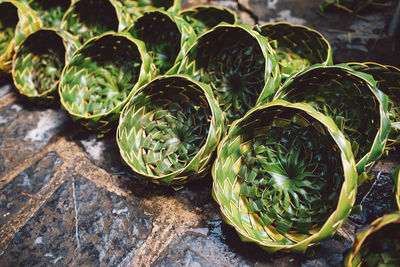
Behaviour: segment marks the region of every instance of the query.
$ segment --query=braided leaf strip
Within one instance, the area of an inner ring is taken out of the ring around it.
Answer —
[[[388,95],[389,99],[389,116],[392,126],[392,130],[389,136],[388,142],[386,146],[390,148],[400,143],[400,69],[392,66],[387,65],[383,65],[376,63],[370,62],[365,63],[347,63],[352,69],[372,75],[377,84],[378,89]]]
[[[213,152],[216,148],[224,132],[225,125],[224,116],[212,94],[210,87],[204,84],[194,81],[190,77],[182,75],[170,75],[157,78],[137,91],[122,112],[117,132],[117,142],[123,159],[131,167],[133,171],[157,184],[170,185],[176,188],[189,181],[203,177],[209,169]]]
[[[60,77],[65,64],[69,59],[73,52],[77,49],[79,45],[70,34],[57,30],[44,28],[29,35],[20,45],[17,52],[14,57],[13,62],[13,69],[12,74],[16,88],[24,95],[34,100],[48,102],[54,99],[56,95]]]
[[[332,50],[329,43],[319,32],[304,26],[280,22],[278,23],[268,23],[258,27],[260,34],[276,42],[275,52],[277,53],[281,72],[283,78],[287,78],[292,74],[301,71],[310,66],[315,64],[332,65]]]
[[[104,132],[110,130],[112,126],[108,123],[114,122],[118,119],[120,110],[129,99],[132,94],[142,85],[152,78],[152,73],[150,67],[151,60],[147,54],[144,45],[141,41],[133,39],[128,33],[107,33],[97,37],[92,38],[74,53],[69,63],[64,69],[61,78],[61,82],[59,88],[59,93],[62,106],[70,113],[73,118],[89,129]]]
[[[222,23],[212,29],[199,37],[197,39],[185,56],[179,69],[179,73],[189,74],[197,80],[211,85],[214,93],[222,109],[226,114],[229,123],[231,123],[236,119],[240,118],[251,108],[266,101],[276,90],[280,83],[279,67],[275,53],[268,43],[267,39],[248,27],[243,25],[230,25]]]
[[[224,220],[235,228],[242,240],[254,242],[268,252],[275,252],[279,250],[305,252],[308,246],[331,237],[348,216],[354,203],[357,185],[357,175],[355,163],[350,144],[339,130],[332,119],[302,103],[292,104],[282,100],[276,100],[266,104],[253,108],[242,118],[232,124],[227,135],[220,143],[212,172],[213,180],[213,197],[220,206]]]
[[[190,24],[195,31],[197,35],[199,35],[209,30],[220,23],[225,22],[229,24],[236,24],[238,20],[237,14],[229,9],[224,7],[215,6],[209,5],[200,5],[187,9],[183,10],[178,14],[182,17]]]
[[[38,13],[38,15],[42,22],[43,27],[53,27],[57,28],[61,26],[61,21],[65,13],[71,4],[71,0],[29,0],[29,6]]]
[[[66,12],[61,23],[61,28],[71,33],[77,37],[82,44],[94,36],[98,36],[108,31],[118,31],[119,27],[119,18],[116,9],[110,0],[76,0]]]
[[[376,266],[400,266],[400,212],[395,212],[383,216],[377,219],[366,229],[357,234],[356,238],[344,262],[344,266],[348,267],[365,266],[371,267]]]
[[[145,43],[147,50],[152,57],[155,65],[160,75],[167,73],[173,74],[177,71],[170,69],[181,61],[185,53],[193,43],[195,41],[196,35],[190,25],[175,13],[171,12],[156,10],[145,12],[142,16],[138,17],[132,26],[127,30],[133,37],[143,41]]]
[[[332,117],[335,121],[339,128],[352,143],[353,151],[357,164],[357,169],[359,173],[368,172],[377,160],[379,160],[384,150],[390,129],[390,122],[388,116],[388,97],[376,88],[376,84],[372,77],[364,73],[354,71],[346,65],[327,66],[315,65],[303,71],[290,77],[278,91],[274,98],[279,99],[279,98],[294,102],[306,102],[325,114]]]
[[[11,72],[12,66],[12,58],[18,46],[27,35],[37,30],[41,26],[41,22],[32,9],[24,3],[14,0],[0,0],[0,72]]]

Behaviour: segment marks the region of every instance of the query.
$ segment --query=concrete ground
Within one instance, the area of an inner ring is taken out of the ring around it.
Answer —
[[[67,114],[59,108],[46,108],[35,105],[19,96],[16,90],[9,82],[0,86],[0,266],[62,265],[125,266],[337,266],[341,264],[345,252],[350,246],[356,230],[388,211],[391,199],[392,182],[390,176],[394,167],[400,164],[400,156],[395,152],[380,162],[373,172],[376,177],[375,181],[369,181],[359,190],[357,204],[362,204],[364,208],[362,213],[351,217],[340,230],[337,238],[325,241],[309,250],[306,255],[283,253],[269,255],[255,245],[241,242],[235,231],[221,220],[218,207],[211,197],[211,176],[196,182],[177,192],[139,179],[122,163],[112,132],[99,140],[95,134],[87,132],[73,123]],[[273,21],[286,21],[309,26],[322,32],[333,45],[335,63],[354,61],[374,61],[384,64],[399,65],[399,38],[390,38],[384,33],[395,8],[384,8],[358,16],[343,11],[326,13],[327,17],[320,16],[316,11],[320,0],[257,0],[217,1],[185,0],[184,7],[205,3],[227,6],[238,12],[242,21],[251,24]]]

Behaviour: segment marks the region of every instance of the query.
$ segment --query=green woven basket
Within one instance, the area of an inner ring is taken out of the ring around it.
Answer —
[[[385,215],[372,222],[370,226],[366,229],[357,234],[355,242],[354,242],[350,251],[345,259],[344,266],[349,267],[356,267],[360,266],[373,267],[378,266],[393,267],[400,266],[400,213],[398,212]]]
[[[214,94],[222,109],[226,114],[229,123],[240,118],[251,108],[266,101],[276,90],[280,83],[280,74],[276,54],[268,43],[267,39],[248,27],[243,25],[231,25],[222,23],[211,30],[198,37],[193,45],[186,54],[179,69],[179,73],[185,73],[206,84],[210,84]]]
[[[199,5],[180,11],[179,15],[187,21],[192,27],[195,31],[197,35],[199,35],[209,30],[220,23],[223,22],[230,24],[236,24],[238,21],[238,17],[236,13],[227,8],[223,7],[216,6],[210,5]]]
[[[350,144],[339,130],[333,120],[307,105],[300,103],[292,104],[282,100],[276,100],[252,109],[242,118],[232,124],[227,135],[220,143],[212,172],[213,180],[213,197],[219,205],[224,220],[234,227],[243,241],[254,242],[268,252],[272,253],[280,250],[304,253],[308,247],[332,236],[349,215],[356,197],[357,181],[356,167]]]
[[[301,71],[310,66],[315,64],[332,65],[332,50],[328,41],[319,32],[304,26],[291,24],[282,22],[276,23],[269,23],[256,27],[260,34],[275,42],[273,45],[278,56],[282,78],[286,78],[292,74]]]
[[[45,103],[52,103],[57,95],[57,90],[62,70],[74,51],[79,47],[79,44],[73,40],[72,36],[66,32],[49,28],[47,29],[43,28],[31,34],[22,42],[14,56],[12,75],[15,85],[21,94],[33,100]]]
[[[193,43],[196,37],[195,33],[191,26],[175,13],[171,12],[156,10],[152,11],[148,11],[141,15],[128,30],[128,31],[133,37],[143,41],[145,43],[147,50],[152,57],[158,73],[160,76],[166,73],[173,74],[177,71],[170,69],[181,61],[185,53]]]
[[[69,63],[64,69],[60,80],[59,93],[62,106],[69,112],[73,119],[78,121],[88,129],[100,132],[106,132],[112,129],[113,125],[119,117],[119,112],[135,91],[142,85],[149,81],[153,75],[150,67],[151,59],[147,54],[144,45],[141,41],[134,39],[127,33],[107,33],[98,37],[94,37],[87,42],[74,53]]]
[[[121,115],[117,133],[117,141],[122,158],[132,169],[136,173],[158,184],[169,185],[178,190],[185,183],[205,176],[208,172],[212,158],[213,152],[216,148],[224,132],[225,125],[224,116],[212,94],[210,87],[194,80],[188,76],[180,75],[158,77],[137,91],[125,107]]]
[[[119,28],[119,19],[117,10],[112,1],[108,0],[76,0],[65,13],[61,23],[61,28],[69,32],[77,37],[82,44],[94,36],[98,36],[108,31],[113,31],[117,32]]]
[[[352,143],[353,151],[357,164],[357,169],[360,176],[360,183],[366,178],[366,174],[380,158],[383,154],[390,129],[390,123],[388,115],[388,97],[376,88],[376,83],[371,76],[361,72],[357,72],[345,65],[327,66],[321,66],[315,65],[289,78],[278,91],[275,97],[277,99],[281,98],[293,102],[307,102],[326,115],[333,117],[339,128]]]

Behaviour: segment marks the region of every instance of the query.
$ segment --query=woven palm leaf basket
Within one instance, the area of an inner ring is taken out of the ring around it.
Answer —
[[[75,52],[67,66],[64,69],[61,76],[59,90],[60,100],[63,108],[69,112],[73,119],[80,123],[90,130],[101,132],[106,132],[113,129],[119,117],[120,112],[133,93],[142,85],[149,81],[152,77],[152,71],[150,67],[151,61],[142,42],[132,38],[128,33],[106,33],[100,36],[92,38]]]
[[[212,170],[213,182],[213,197],[220,207],[223,219],[237,231],[242,241],[253,242],[268,252],[289,251],[304,253],[308,247],[314,245],[327,238],[331,238],[350,213],[356,197],[357,181],[356,167],[350,144],[339,130],[333,120],[307,105],[300,103],[294,104],[281,100],[276,100],[266,104],[253,108],[241,119],[234,122],[218,147],[217,156]]]
[[[157,70],[157,75],[169,74],[173,74],[177,71],[171,69],[181,61],[185,53],[193,43],[196,38],[196,34],[190,25],[180,17],[176,13],[158,10],[153,10],[151,11],[147,11],[135,20],[134,24],[127,30],[133,37],[143,41],[146,45],[146,49],[153,59],[153,62]]]
[[[205,176],[210,168],[213,153],[224,133],[225,127],[225,118],[214,97],[209,86],[194,80],[188,76],[182,75],[170,75],[157,78],[137,91],[125,107],[121,115],[117,133],[117,141],[122,158],[138,176],[144,177],[157,184],[168,185],[178,190],[185,183]]]
[[[281,22],[269,23],[256,27],[260,34],[266,37],[274,43],[272,44],[278,56],[279,63],[282,79],[285,79],[292,74],[299,72],[310,66],[315,64],[332,65],[332,49],[328,41],[319,32],[304,26]]]
[[[178,73],[182,73],[190,75],[200,81],[210,85],[216,98],[219,103],[221,108],[226,114],[229,123],[240,118],[251,108],[264,102],[275,93],[280,83],[281,79],[276,55],[266,38],[244,25],[233,25],[222,23],[209,31],[199,36],[185,56],[180,66]]]
[[[46,103],[54,103],[55,98],[58,96],[57,91],[60,77],[63,69],[75,50],[79,47],[79,43],[75,41],[71,35],[60,30],[44,28],[31,34],[21,43],[13,59],[13,67],[12,76],[16,87],[21,94],[35,101]]]

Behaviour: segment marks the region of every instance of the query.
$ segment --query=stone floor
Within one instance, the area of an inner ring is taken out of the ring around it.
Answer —
[[[9,82],[0,86],[0,266],[60,265],[133,266],[336,266],[342,263],[344,253],[349,248],[356,230],[388,211],[391,198],[392,183],[390,175],[394,167],[400,164],[400,156],[394,152],[374,169],[375,180],[366,182],[358,192],[357,204],[362,204],[364,208],[361,214],[353,215],[341,229],[337,238],[323,242],[311,249],[304,255],[286,253],[271,255],[267,254],[255,245],[241,242],[233,229],[222,222],[217,204],[211,199],[211,177],[188,185],[180,191],[158,186],[136,178],[121,161],[112,132],[99,140],[95,134],[89,133],[73,123],[67,114],[57,107],[46,108],[34,105],[19,96],[15,89]],[[333,45],[335,62],[362,61],[376,61],[383,64],[399,64],[399,38],[388,38],[385,31],[393,12],[393,7],[369,12],[361,17],[344,12],[333,12],[322,18],[317,12],[318,0],[257,0],[217,1],[185,0],[184,7],[205,3],[227,6],[237,11],[242,21],[252,24],[283,20],[312,27],[322,32]]]

